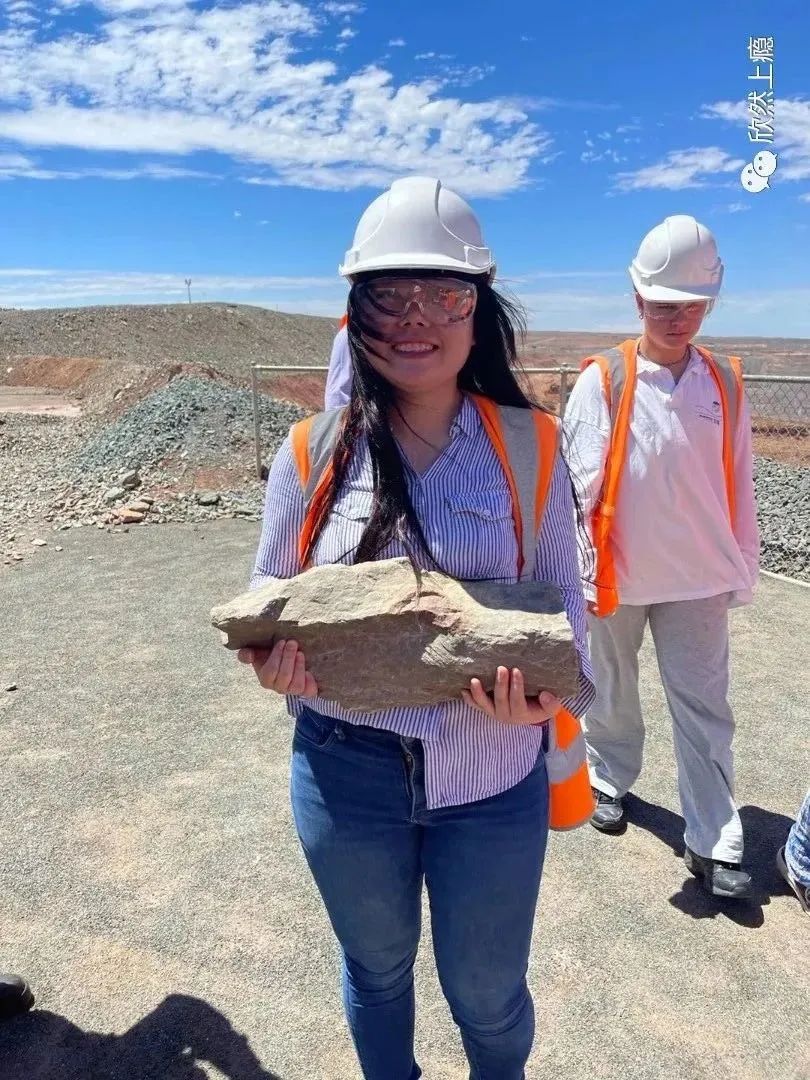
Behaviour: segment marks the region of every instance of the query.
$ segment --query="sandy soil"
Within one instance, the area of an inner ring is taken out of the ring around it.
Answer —
[[[67,417],[75,417],[81,415],[81,407],[78,403],[47,388],[27,386],[23,387],[0,387],[0,413],[23,413],[31,415],[43,415]]]

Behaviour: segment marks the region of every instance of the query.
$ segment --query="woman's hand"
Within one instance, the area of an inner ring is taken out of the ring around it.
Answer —
[[[467,704],[486,713],[501,723],[524,725],[539,724],[554,717],[562,706],[560,700],[548,691],[541,692],[536,698],[527,699],[522,672],[516,668],[510,670],[503,666],[498,666],[494,690],[491,695],[485,691],[480,679],[471,679],[470,690],[462,690],[462,696]]]
[[[238,650],[237,658],[240,662],[252,665],[260,684],[264,688],[278,693],[307,697],[314,697],[318,695],[318,686],[313,676],[306,668],[305,658],[296,641],[278,640],[271,649],[243,648]]]

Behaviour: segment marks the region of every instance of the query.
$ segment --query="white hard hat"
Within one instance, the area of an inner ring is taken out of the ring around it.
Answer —
[[[629,269],[630,277],[637,292],[645,300],[664,302],[686,302],[698,300],[714,300],[719,293],[723,276],[723,265],[718,255],[716,242],[710,230],[690,215],[676,215],[667,218],[645,236]]]
[[[494,261],[490,249],[484,246],[479,222],[467,202],[435,178],[415,176],[397,180],[368,206],[357,225],[352,246],[347,252],[338,272],[348,278],[367,271],[402,269],[428,269],[458,271],[470,274],[494,273]]]

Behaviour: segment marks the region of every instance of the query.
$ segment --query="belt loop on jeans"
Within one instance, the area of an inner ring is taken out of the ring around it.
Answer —
[[[335,737],[340,741],[345,741],[346,737],[346,734],[343,723],[341,721],[337,721],[334,729]]]

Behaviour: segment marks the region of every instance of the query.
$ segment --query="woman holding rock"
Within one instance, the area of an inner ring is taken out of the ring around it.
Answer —
[[[397,181],[364,212],[341,272],[349,279],[348,330],[353,369],[351,398],[336,429],[328,482],[311,496],[301,479],[301,449],[294,431],[270,469],[261,539],[252,584],[297,575],[305,566],[409,556],[414,564],[464,580],[516,581],[526,577],[558,583],[581,658],[579,693],[563,703],[547,692],[527,699],[520,670],[498,667],[492,695],[475,679],[461,698],[435,705],[353,713],[322,697],[296,641],[277,642],[271,652],[243,648],[238,658],[252,665],[262,686],[286,695],[295,721],[291,788],[294,817],[303,849],[343,951],[346,1016],[365,1080],[414,1080],[422,1075],[415,1061],[413,967],[419,941],[422,887],[427,885],[438,974],[476,1080],[521,1080],[534,1037],[534,1014],[525,976],[551,812],[551,826],[572,827],[587,820],[593,808],[577,720],[593,699],[577,553],[575,513],[569,475],[556,447],[556,421],[533,409],[514,377],[516,311],[493,290],[494,262],[469,205],[437,180],[418,177]],[[509,417],[537,424],[547,486],[528,561],[521,555],[517,489],[497,431]],[[563,757],[568,774],[552,776],[551,761]]]

